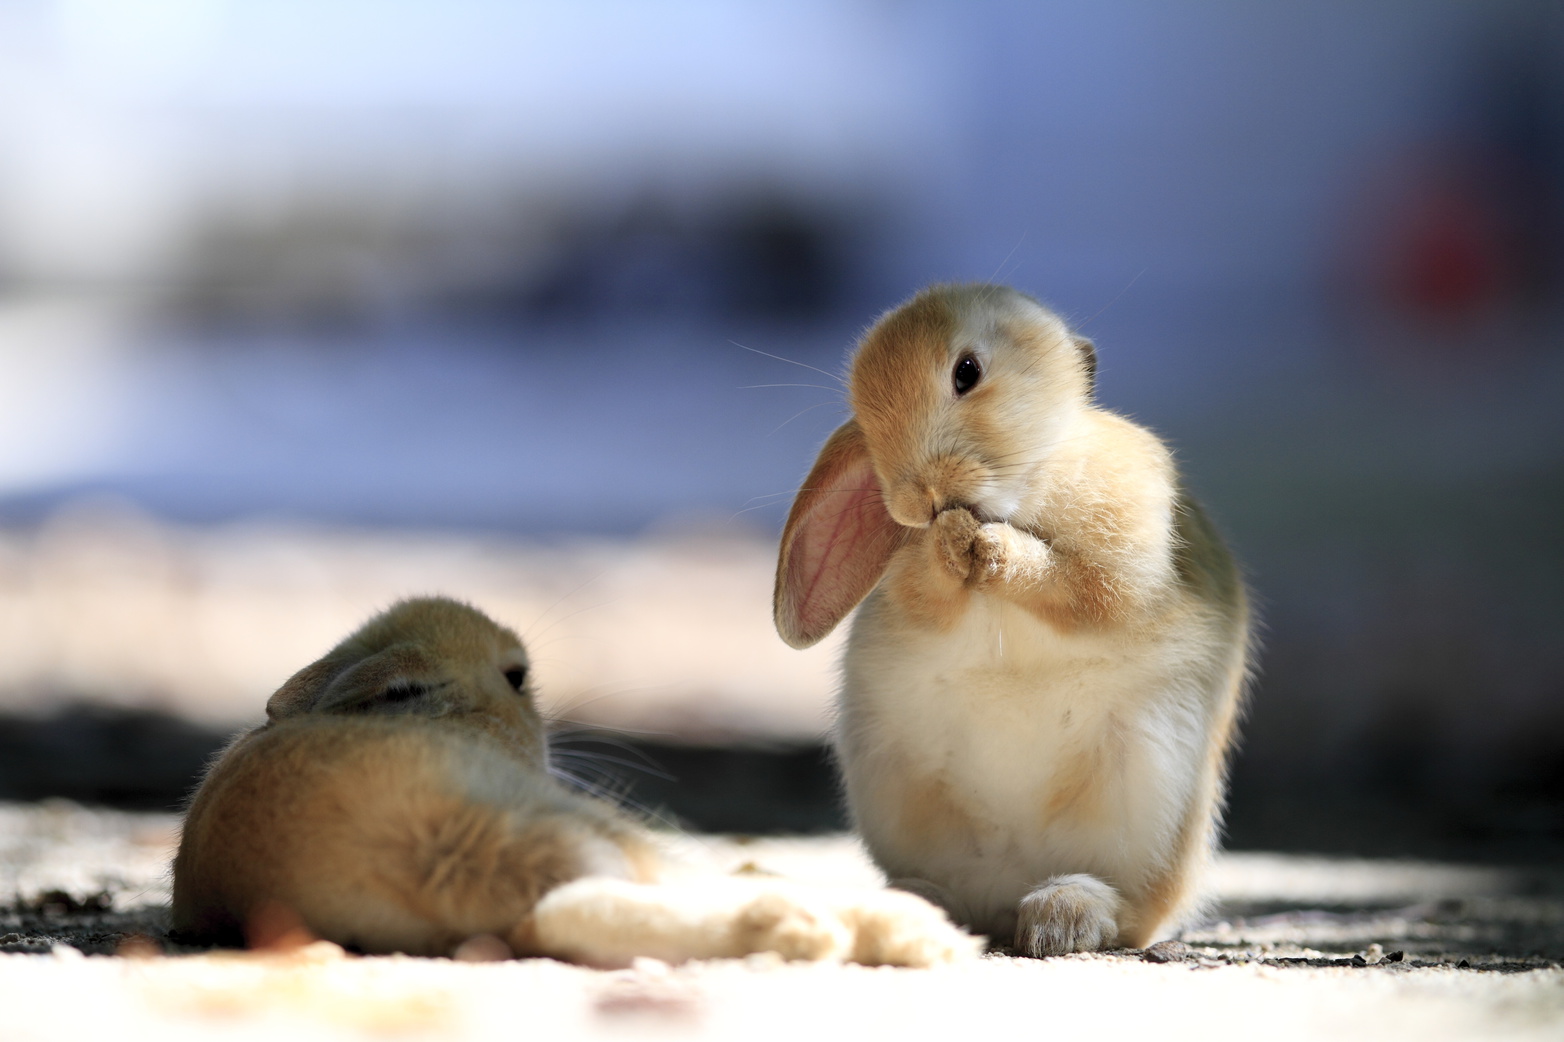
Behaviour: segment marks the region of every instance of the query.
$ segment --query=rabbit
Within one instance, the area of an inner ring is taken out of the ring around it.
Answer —
[[[498,938],[517,955],[551,955],[593,965],[620,966],[641,955],[676,961],[774,951],[786,957],[925,966],[967,955],[975,943],[929,903],[890,891],[809,888],[782,880],[739,878],[661,884],[667,865],[650,830],[604,801],[568,790],[550,775],[544,722],[536,706],[527,655],[516,635],[468,605],[444,598],[418,598],[397,603],[287,681],[267,702],[267,723],[239,737],[215,760],[189,804],[173,869],[172,936],[189,943],[235,943],[279,918],[311,935],[368,953],[450,954],[474,937]]]
[[[896,885],[938,903],[957,922],[1031,957],[1147,944],[1193,909],[1198,877],[1216,845],[1228,757],[1249,672],[1252,622],[1240,570],[1210,521],[1181,483],[1169,449],[1150,431],[1093,404],[1096,349],[1035,300],[1006,286],[965,284],[931,286],[880,318],[860,340],[846,381],[852,416],[829,437],[793,503],[780,543],[774,598],[775,625],[786,643],[801,649],[819,641],[861,602],[844,648],[834,741],[850,816],[876,862]]]

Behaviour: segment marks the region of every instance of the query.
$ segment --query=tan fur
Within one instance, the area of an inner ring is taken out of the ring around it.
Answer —
[[[1043,826],[1047,827],[1066,819],[1084,823],[1097,823],[1112,813],[1101,787],[1102,780],[1113,777],[1118,771],[1123,757],[1122,743],[1116,736],[1110,722],[1107,740],[1101,744],[1086,747],[1064,761],[1043,793]]]
[[[638,875],[648,863],[647,842],[636,827],[606,806],[564,791],[547,776],[543,726],[528,689],[513,691],[503,672],[528,665],[518,638],[473,609],[443,599],[409,601],[380,616],[286,683],[268,703],[269,723],[237,741],[211,770],[191,803],[175,867],[174,928],[192,938],[236,939],[259,908],[272,903],[290,908],[315,934],[366,950],[443,954],[476,933],[503,936],[529,914],[543,892],[594,870]],[[384,698],[399,685],[419,685],[424,693],[408,699]]]
[[[843,917],[885,905],[874,892],[821,893],[762,880],[720,881],[707,891],[656,886],[662,867],[652,835],[608,804],[567,791],[548,774],[544,728],[527,682],[512,684],[528,667],[517,636],[472,608],[443,598],[405,601],[379,616],[282,686],[268,704],[268,723],[233,742],[210,770],[190,805],[174,867],[173,928],[181,940],[265,943],[279,924],[368,952],[449,954],[474,937],[500,938],[516,953],[554,955],[613,965],[645,953],[675,960],[773,950],[794,958],[851,957],[855,946],[886,953],[885,961],[924,965],[970,952],[970,942],[929,907],[911,917],[864,913],[860,929]]]
[[[920,530],[910,530],[913,534],[909,544],[917,550],[895,556],[888,565],[884,583],[908,617],[921,627],[937,631],[951,629],[959,619],[969,595],[959,578],[952,577],[946,582],[931,581],[927,573],[934,567],[945,569],[952,567],[945,560],[941,544]]]
[[[950,780],[941,774],[907,778],[907,793],[902,805],[903,815],[898,827],[912,843],[941,843],[972,846],[976,843],[975,824],[967,815],[960,801],[951,790]]]
[[[900,540],[882,537],[865,549],[853,533],[874,528],[869,505],[859,504],[857,528],[818,529],[800,495],[783,536],[779,564],[797,541],[810,541],[815,559],[846,562],[853,581],[832,586],[828,571],[813,574],[806,635],[796,621],[797,590],[778,566],[777,628],[796,646],[817,641],[863,599],[846,652],[837,742],[854,819],[883,869],[921,894],[949,894],[948,907],[974,929],[1014,934],[1021,949],[1044,955],[1067,943],[1142,943],[1188,909],[1216,834],[1226,761],[1248,666],[1250,613],[1236,566],[1213,527],[1180,485],[1170,452],[1152,433],[1091,403],[1096,349],[1034,301],[1002,286],[935,286],[884,317],[864,336],[853,362],[849,386],[852,438],[828,442],[833,470],[874,474],[885,519],[901,527]],[[959,394],[954,369],[969,354],[981,365],[981,379]],[[1049,925],[1039,915],[1079,919]],[[884,581],[865,583],[866,567]]]

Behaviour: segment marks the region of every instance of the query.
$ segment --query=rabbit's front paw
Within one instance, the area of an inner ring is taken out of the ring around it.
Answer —
[[[966,582],[974,567],[974,542],[978,537],[981,526],[970,511],[959,507],[945,510],[937,515],[932,524],[935,556],[947,575],[959,582]]]
[[[969,510],[957,507],[942,511],[933,522],[936,557],[947,575],[968,587],[981,588],[1004,582],[1011,577],[1017,556],[1016,533],[1009,525],[996,522],[980,523]]]
[[[1116,919],[1120,902],[1117,892],[1105,882],[1086,874],[1072,874],[1052,878],[1026,895],[1019,904],[1014,946],[1018,954],[1039,957],[1100,949],[1112,943],[1117,933]]]
[[[841,909],[841,917],[856,932],[851,961],[861,964],[926,967],[970,957],[978,953],[982,942],[953,925],[941,909],[923,898],[901,890],[882,890],[857,897],[849,907]]]
[[[989,522],[980,525],[974,535],[971,547],[971,565],[967,580],[969,585],[981,587],[1002,581],[1006,578],[1012,556],[1012,528],[1002,523]]]

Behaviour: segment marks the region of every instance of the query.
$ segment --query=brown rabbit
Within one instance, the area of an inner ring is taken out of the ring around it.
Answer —
[[[924,965],[968,952],[972,943],[931,906],[891,892],[815,890],[778,881],[722,878],[698,885],[653,885],[662,868],[653,835],[611,806],[565,789],[548,774],[544,724],[533,702],[527,655],[517,637],[470,606],[439,597],[400,602],[290,679],[267,703],[268,723],[240,737],[216,761],[191,801],[174,867],[173,929],[180,939],[233,943],[270,915],[296,921],[313,934],[364,951],[444,955],[476,935],[500,937],[517,954],[548,954],[594,964],[619,965],[640,954],[674,960],[776,951],[790,958],[854,958],[860,961]]]
[[[793,504],[780,547],[775,600],[777,629],[796,648],[820,641],[862,600],[845,652],[836,742],[851,811],[872,855],[895,883],[940,903],[957,921],[1035,956],[1110,946],[1142,946],[1187,910],[1215,838],[1225,765],[1247,669],[1251,622],[1240,574],[1220,537],[1179,481],[1171,454],[1154,434],[1093,404],[1094,349],[1036,301],[1005,286],[934,286],[885,316],[865,335],[852,364],[848,397],[854,416],[830,437]]]

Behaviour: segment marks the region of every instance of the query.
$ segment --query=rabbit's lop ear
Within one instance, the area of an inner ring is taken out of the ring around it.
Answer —
[[[774,617],[779,634],[792,648],[807,648],[824,638],[875,587],[895,550],[901,546],[907,533],[888,514],[869,456],[865,439],[856,421],[849,421],[830,436],[795,500],[782,536],[774,596]]]
[[[433,714],[435,702],[442,702],[438,695],[449,686],[422,650],[413,644],[398,644],[382,650],[342,671],[326,685],[311,707],[317,713],[417,713]]]
[[[266,709],[269,722],[309,712],[315,708],[325,690],[347,665],[335,651],[297,672],[276,691],[268,701]]]

